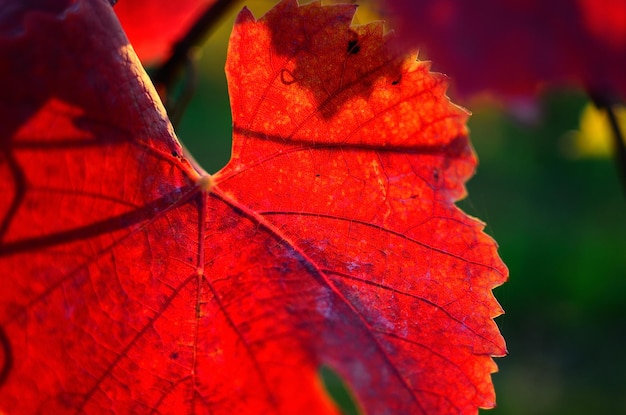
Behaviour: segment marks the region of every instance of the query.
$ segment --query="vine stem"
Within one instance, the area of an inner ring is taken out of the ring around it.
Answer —
[[[207,8],[183,37],[173,47],[169,58],[154,72],[153,81],[154,83],[162,86],[167,90],[190,59],[191,52],[197,47],[201,45],[211,30],[231,6],[239,2],[236,0],[217,0]]]
[[[610,127],[612,131],[614,152],[615,156],[615,161],[621,181],[623,191],[626,196],[626,141],[624,137],[624,133],[621,129],[615,109],[617,102],[613,99],[602,94],[592,94],[590,96],[596,107],[607,112]]]

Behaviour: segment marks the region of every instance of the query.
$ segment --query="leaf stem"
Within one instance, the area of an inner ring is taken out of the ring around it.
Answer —
[[[173,47],[170,57],[157,70],[154,75],[153,80],[156,84],[162,85],[166,88],[173,83],[178,74],[190,59],[191,51],[202,43],[210,31],[229,8],[238,2],[238,0],[217,0],[207,8],[203,14],[199,17],[183,38],[180,39]]]
[[[605,110],[608,116],[610,126],[612,131],[615,160],[618,170],[618,174],[620,177],[623,191],[626,196],[626,141],[623,133],[620,127],[615,110],[616,100],[612,99],[604,94],[592,94],[591,95],[592,100],[597,108]]]
[[[607,111],[608,115],[610,124],[613,131],[614,143],[616,151],[616,161],[619,167],[621,175],[622,183],[626,195],[626,143],[617,118],[615,110],[613,106],[608,106]]]

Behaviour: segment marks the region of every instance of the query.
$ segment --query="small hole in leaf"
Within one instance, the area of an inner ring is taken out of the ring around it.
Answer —
[[[363,413],[359,408],[354,394],[346,383],[337,372],[328,366],[324,365],[319,368],[319,375],[328,394],[340,410],[343,415],[360,415]]]
[[[392,82],[391,84],[394,85],[394,86],[399,84],[401,80],[401,76],[397,76],[399,77],[393,81]]]
[[[350,54],[356,55],[360,51],[360,47],[357,40],[350,40],[348,44],[347,52]]]

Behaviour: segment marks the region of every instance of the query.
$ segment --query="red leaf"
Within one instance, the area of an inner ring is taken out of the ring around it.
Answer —
[[[605,93],[626,95],[626,3],[622,0],[556,0],[550,1],[530,0],[480,0],[471,2],[454,0],[421,1],[399,0],[386,2],[403,26],[401,32],[420,46],[442,71],[452,76],[459,92],[466,95],[486,91],[506,96],[527,95],[535,93],[537,88],[546,82],[559,85],[574,84]]]
[[[205,9],[217,0],[179,0],[173,1],[143,0],[121,0],[116,5],[114,10],[120,21],[137,54],[143,62],[152,63],[164,60],[173,46],[188,30]]]
[[[490,356],[505,354],[504,342],[491,318],[502,313],[490,290],[508,275],[481,223],[461,213],[452,203],[464,194],[463,182],[472,174],[476,162],[467,139],[466,113],[445,98],[446,78],[429,72],[427,65],[392,52],[379,24],[350,29],[353,6],[298,6],[292,1],[283,2],[258,22],[244,9],[233,32],[227,66],[234,121],[233,160],[213,177],[195,171],[185,159],[155,94],[105,1],[77,0],[62,11],[31,7],[14,14],[11,26],[0,25],[0,88],[5,91],[0,104],[0,193],[0,265],[3,289],[0,293],[0,338],[3,380],[0,389],[0,411],[8,413],[338,413],[323,391],[317,370],[329,365],[349,383],[367,413],[470,414],[495,403],[490,375],[496,368]]]

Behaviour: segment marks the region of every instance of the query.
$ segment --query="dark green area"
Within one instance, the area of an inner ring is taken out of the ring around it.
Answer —
[[[494,376],[499,408],[482,413],[496,415],[539,415],[626,414],[626,356],[623,352],[626,342],[626,205],[613,160],[571,160],[562,155],[562,139],[567,132],[577,128],[580,113],[585,103],[584,96],[571,93],[556,93],[542,100],[541,118],[533,124],[516,122],[512,117],[492,108],[471,108],[474,113],[470,121],[473,142],[481,161],[477,174],[468,185],[469,197],[460,204],[465,211],[488,223],[486,231],[498,241],[501,255],[510,270],[510,281],[494,292],[506,311],[497,321],[508,343],[509,357],[496,359],[501,371]],[[201,79],[197,93],[178,130],[179,135],[200,163],[210,172],[215,172],[228,161],[230,148],[231,124],[225,80],[219,77],[215,80]],[[339,382],[329,377],[328,384]]]
[[[473,142],[481,161],[477,174],[468,185],[469,197],[460,204],[465,211],[487,222],[486,231],[498,240],[501,255],[510,270],[510,281],[494,291],[507,313],[496,320],[508,342],[509,357],[497,360],[501,372],[493,376],[497,394],[498,409],[482,413],[495,415],[626,414],[626,356],[623,352],[626,341],[626,201],[622,193],[616,167],[611,159],[593,160],[570,160],[562,155],[563,139],[568,130],[577,128],[579,115],[585,103],[584,97],[570,93],[559,93],[545,98],[542,103],[541,119],[534,125],[524,125],[492,110],[477,110],[470,122]]]
[[[225,75],[220,79],[212,79],[200,78],[198,91],[187,108],[179,126],[177,132],[181,140],[196,159],[209,173],[215,173],[225,165],[230,158],[232,129],[232,125]]]
[[[322,366],[319,370],[319,375],[328,393],[341,411],[342,411],[343,415],[360,415],[361,413],[355,403],[354,396],[352,392],[338,373],[337,373],[331,368],[327,366]]]

